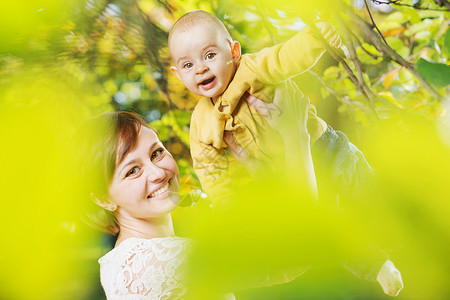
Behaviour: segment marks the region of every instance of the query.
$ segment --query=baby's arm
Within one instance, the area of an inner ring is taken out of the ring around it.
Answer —
[[[286,42],[269,48],[266,48],[254,54],[244,55],[233,79],[222,96],[224,103],[231,103],[236,102],[236,99],[240,99],[246,91],[264,101],[270,103],[273,99],[273,95],[266,93],[265,88],[269,85],[275,85],[295,75],[300,74],[306,71],[310,68],[318,61],[325,51],[324,46],[318,37],[313,32],[308,26]],[[317,22],[316,26],[325,39],[332,47],[340,47],[340,39],[338,34],[330,23],[326,22]]]
[[[386,260],[379,272],[377,276],[377,280],[383,289],[384,293],[390,296],[397,296],[403,287],[403,283],[401,275],[399,271],[390,260]]]
[[[250,70],[256,73],[261,82],[265,84],[277,84],[295,75],[300,74],[306,71],[316,64],[325,51],[325,48],[317,34],[316,35],[311,28],[307,27],[283,44],[267,48],[257,53],[248,55],[246,62]],[[330,45],[336,48],[340,46],[340,39],[338,34],[331,23],[320,21],[315,24],[321,34]]]

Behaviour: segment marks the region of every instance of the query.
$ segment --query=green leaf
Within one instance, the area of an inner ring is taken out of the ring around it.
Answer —
[[[180,125],[188,125],[190,122],[190,114],[188,111],[182,110],[175,110],[174,112],[174,116],[177,120]]]
[[[431,26],[433,25],[433,21],[429,19],[425,19],[419,23],[414,24],[410,26],[411,27],[404,32],[404,33],[407,37],[408,36],[421,32],[425,31],[429,31]]]
[[[386,17],[386,21],[390,22],[394,22],[401,23],[399,24],[405,23],[408,21],[408,17],[407,14],[403,13],[399,11],[395,11],[397,12],[392,13]]]
[[[409,54],[410,51],[408,47],[404,46],[405,47],[402,47],[397,50],[397,54],[398,54],[404,58],[407,58]]]
[[[430,83],[436,87],[440,88],[450,85],[450,67],[445,64],[430,62],[422,58],[417,62],[416,67],[417,71]]]
[[[446,32],[444,38],[444,48],[443,50],[444,54],[448,62],[450,59],[450,27]]]
[[[396,51],[398,51],[400,49],[405,47],[405,43],[400,39],[397,37],[390,36],[386,38],[386,40],[391,48]]]
[[[393,30],[391,29],[401,28],[402,26],[402,24],[398,22],[394,21],[387,21],[380,24],[379,29],[384,32],[384,31]]]
[[[416,9],[415,9],[411,7],[401,6],[397,6],[396,9],[397,10],[401,12],[405,15],[408,16],[411,22],[412,25],[421,21],[421,19]]]
[[[375,58],[364,51],[361,47],[357,47],[356,49],[356,53],[359,60],[364,64],[375,64],[380,63],[383,59],[376,48],[373,45],[364,43],[363,46],[365,50],[379,57]]]
[[[419,10],[417,11],[421,19],[429,18],[439,18],[443,13],[442,11],[428,10]]]
[[[423,31],[416,33],[415,37],[417,41],[428,41],[426,42],[430,41],[431,37],[431,32],[429,31]]]
[[[403,68],[398,72],[399,80],[400,82],[404,84],[413,84],[414,80],[414,76],[410,73],[411,72]]]

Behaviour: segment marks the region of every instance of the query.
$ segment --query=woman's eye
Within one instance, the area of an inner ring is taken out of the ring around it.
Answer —
[[[186,63],[183,65],[183,69],[184,68],[188,69],[193,67],[193,64],[191,63]]]
[[[136,166],[132,168],[126,173],[126,177],[132,176],[137,174],[139,171],[140,170],[139,167]]]
[[[208,53],[206,56],[207,59],[211,59],[215,57],[217,55],[214,53]]]
[[[162,148],[155,150],[151,155],[151,159],[152,161],[160,157],[164,153],[164,149]]]

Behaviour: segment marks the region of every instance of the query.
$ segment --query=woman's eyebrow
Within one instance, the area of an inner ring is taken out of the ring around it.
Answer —
[[[138,161],[135,159],[133,159],[129,161],[121,167],[120,168],[119,173],[120,173],[130,165],[132,165],[136,163]]]
[[[164,149],[162,142],[158,140],[159,141],[155,141],[148,149],[148,152],[151,153],[154,148],[158,146],[161,147],[163,147]]]

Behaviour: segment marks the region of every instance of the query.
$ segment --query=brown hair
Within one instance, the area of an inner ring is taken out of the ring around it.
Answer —
[[[86,220],[88,224],[104,231],[114,234],[119,233],[119,226],[116,218],[113,212],[106,210],[95,203],[95,198],[99,201],[107,201],[108,191],[116,166],[123,160],[126,155],[136,147],[138,137],[141,126],[150,128],[140,116],[134,113],[126,112],[111,112],[104,113],[88,121],[76,135],[76,143],[77,171],[80,176],[79,187],[77,194],[87,200],[86,211]]]
[[[231,43],[232,39],[228,31],[223,23],[214,15],[208,12],[201,10],[195,10],[185,14],[178,19],[174,24],[169,32],[168,43],[170,48],[171,39],[174,33],[182,32],[187,30],[193,26],[199,24],[204,23],[208,23],[216,25],[216,28],[223,33],[226,38],[227,38]]]

